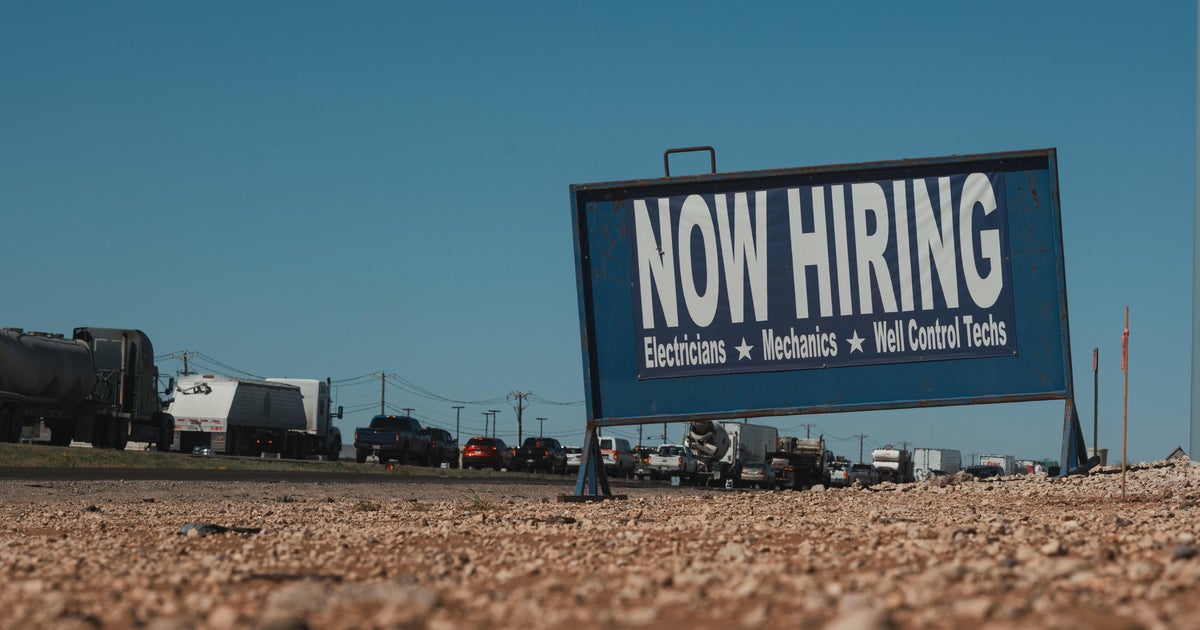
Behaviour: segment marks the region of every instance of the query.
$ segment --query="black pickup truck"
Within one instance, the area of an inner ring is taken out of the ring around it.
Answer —
[[[375,454],[381,464],[385,464],[393,458],[402,464],[427,464],[430,456],[431,444],[430,436],[424,432],[418,420],[408,416],[392,416],[376,415],[368,426],[355,429],[356,462],[363,463],[369,455]]]
[[[561,444],[555,438],[533,437],[528,437],[516,452],[513,459],[513,469],[531,472],[543,471],[549,473],[565,474],[566,468],[566,454]]]

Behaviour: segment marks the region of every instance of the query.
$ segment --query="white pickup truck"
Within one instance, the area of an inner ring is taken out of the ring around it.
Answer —
[[[681,479],[689,479],[696,476],[698,469],[698,460],[689,447],[681,445],[669,444],[663,444],[648,456],[647,468],[652,478],[667,478],[678,475]]]

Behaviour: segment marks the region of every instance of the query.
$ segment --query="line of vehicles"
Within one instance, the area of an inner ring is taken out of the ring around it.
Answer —
[[[317,458],[337,461],[342,449],[342,435],[332,420],[342,418],[342,407],[333,410],[329,379],[270,378],[259,380],[195,374],[163,379],[154,363],[154,348],[147,334],[137,329],[78,327],[70,335],[0,328],[0,441],[44,441],[58,446],[81,440],[97,448],[125,449],[129,442],[146,443],[160,451],[258,456],[269,454],[296,459]],[[918,481],[963,470],[961,454],[956,449],[928,448],[905,449],[887,445],[872,452],[872,463],[851,463],[827,450],[824,438],[779,437],[777,428],[744,422],[704,420],[688,423],[682,443],[634,449],[624,437],[600,436],[598,444],[607,473],[617,477],[673,479],[715,485],[800,489],[820,484],[827,486]],[[515,450],[495,437],[473,437],[460,449],[456,439],[445,429],[423,426],[412,416],[378,415],[354,433],[355,461],[427,465],[536,471],[563,474],[579,470],[583,450],[545,437],[529,437]],[[981,477],[1044,471],[1056,474],[1057,462],[1019,460],[1007,455],[984,455],[966,471]]]
[[[43,441],[62,446],[81,440],[97,448],[125,449],[130,442],[148,443],[160,451],[203,452],[251,455],[270,453],[292,458],[338,458],[341,448],[340,431],[333,425],[328,380],[272,378],[264,381],[194,374],[164,382],[154,362],[154,350],[150,338],[140,330],[78,326],[70,335],[25,331],[18,328],[0,329],[0,442]]]

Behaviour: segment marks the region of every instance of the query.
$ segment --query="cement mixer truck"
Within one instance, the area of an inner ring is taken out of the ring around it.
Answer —
[[[40,436],[42,428],[48,428],[51,444],[64,446],[75,440],[90,442],[93,447],[123,450],[129,441],[149,442],[164,451],[169,448],[174,428],[174,419],[163,411],[163,404],[158,395],[158,371],[154,363],[154,350],[148,337],[140,330],[83,327],[75,329],[70,340],[60,334],[29,332],[16,328],[0,329],[0,441],[17,442],[26,434]]]
[[[767,453],[777,450],[778,430],[773,427],[728,421],[719,422],[707,421],[692,421],[685,441],[699,459],[699,475],[710,481],[731,480],[736,482],[738,472],[743,464],[751,462],[767,463]]]

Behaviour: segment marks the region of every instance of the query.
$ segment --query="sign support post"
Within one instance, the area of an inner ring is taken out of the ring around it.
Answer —
[[[616,499],[625,499],[627,495],[612,495],[598,442],[598,434],[595,424],[589,423],[585,436],[580,468],[576,483],[574,495],[560,495],[559,500],[563,502],[577,502]]]

